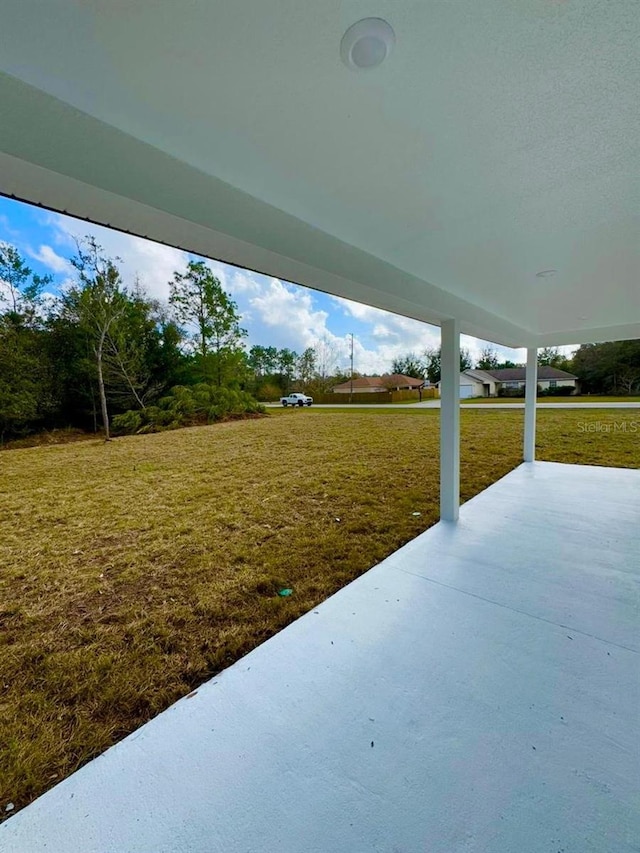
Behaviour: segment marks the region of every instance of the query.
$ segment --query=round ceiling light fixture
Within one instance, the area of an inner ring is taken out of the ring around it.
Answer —
[[[363,70],[376,67],[383,63],[390,53],[395,43],[395,32],[388,22],[379,18],[366,18],[354,23],[345,33],[340,44],[340,53],[343,61],[351,70]]]
[[[552,277],[557,273],[557,269],[547,269],[538,272],[535,274],[536,278],[548,278]]]

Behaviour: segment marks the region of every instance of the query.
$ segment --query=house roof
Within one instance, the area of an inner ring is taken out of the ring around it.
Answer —
[[[473,379],[479,382],[485,383],[495,381],[495,377],[494,377],[487,371],[477,368],[464,371],[464,375],[468,376]]]
[[[353,386],[354,390],[365,388],[378,387],[387,387],[408,386],[411,388],[421,388],[424,384],[424,380],[411,377],[400,374],[392,374],[380,376],[367,376],[354,378],[353,383],[349,380],[333,387],[336,388],[349,389]]]
[[[531,3],[373,3],[396,33],[396,46],[382,67],[353,72],[340,61],[340,39],[363,11],[362,4],[253,2],[248,16],[240,4],[216,0],[188,5],[165,0],[146,3],[3,0],[0,40],[0,98],[3,114],[0,148],[0,191],[51,208],[430,323],[457,317],[462,332],[510,346],[539,346],[640,337],[636,207],[637,143],[637,69],[640,20],[635,0],[577,4]]]
[[[496,380],[501,382],[508,381],[523,381],[526,377],[526,371],[524,367],[518,367],[514,368],[506,368],[494,370],[488,370],[484,371]],[[577,379],[576,376],[568,372],[554,367],[546,366],[538,366],[537,378],[542,380],[561,379]]]

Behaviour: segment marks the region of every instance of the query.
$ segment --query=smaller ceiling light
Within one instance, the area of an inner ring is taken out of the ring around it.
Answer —
[[[548,269],[540,271],[535,274],[537,278],[548,278],[552,277],[557,273],[557,269]]]
[[[378,18],[365,18],[354,24],[347,30],[342,39],[340,49],[341,57],[346,66],[354,70],[359,70],[377,67],[385,60],[390,53],[395,43],[395,34],[392,28],[385,20]]]

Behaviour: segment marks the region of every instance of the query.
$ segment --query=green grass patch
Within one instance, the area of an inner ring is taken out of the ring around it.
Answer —
[[[98,440],[6,451],[0,454],[0,812],[9,800],[20,807],[310,609],[435,522],[438,516],[439,411],[435,410],[311,410],[275,410],[270,417],[117,439],[107,444]],[[639,467],[639,434],[631,429],[640,419],[633,411],[539,411],[539,458],[559,461]],[[462,411],[461,497],[467,500],[519,464],[521,455],[523,411]]]

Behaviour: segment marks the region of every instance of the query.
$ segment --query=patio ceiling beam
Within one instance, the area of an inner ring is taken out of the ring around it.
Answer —
[[[537,348],[527,348],[527,356],[525,380],[525,409],[524,432],[524,448],[523,457],[525,462],[535,462],[536,424],[537,375]]]
[[[460,325],[458,319],[447,319],[441,323],[441,397],[440,420],[440,516],[442,520],[457,521],[459,515],[460,493],[460,379]]]

